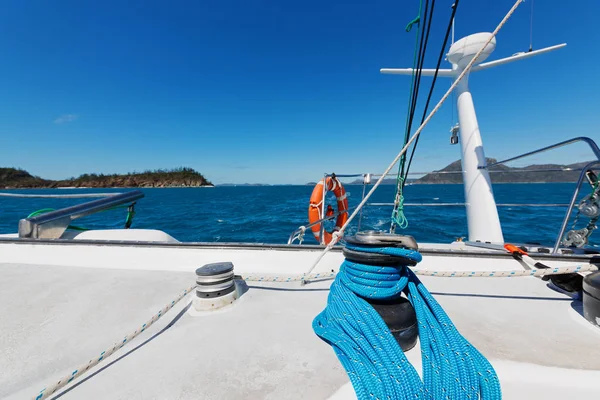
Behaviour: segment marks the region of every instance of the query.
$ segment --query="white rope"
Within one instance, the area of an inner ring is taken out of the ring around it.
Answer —
[[[111,355],[140,334],[142,332],[148,328],[171,309],[182,299],[188,294],[192,292],[196,285],[193,285],[183,291],[172,301],[163,308],[149,320],[133,332],[126,335],[122,341],[117,342],[111,347],[100,353],[100,355],[91,359],[85,364],[80,365],[78,368],[74,369],[72,373],[63,377],[57,382],[42,389],[38,395],[33,398],[36,400],[41,400],[50,396],[58,390],[70,383],[75,379],[85,373],[90,369],[106,359]]]
[[[494,277],[499,278],[522,277],[540,277],[554,275],[573,273],[579,273],[593,271],[597,271],[598,267],[592,264],[584,265],[571,266],[543,269],[495,271],[488,270],[462,271],[431,270],[423,269],[415,269],[411,268],[412,272],[420,276],[462,278],[481,277],[486,278],[490,278]],[[329,272],[331,273],[303,275],[281,275],[255,274],[243,275],[240,277],[246,281],[283,283],[317,279],[323,280],[335,277],[337,273]]]
[[[424,128],[439,109],[458,84],[469,71],[494,37],[503,26],[523,0],[517,0],[515,3],[490,36],[486,42],[455,80],[451,86],[420,126],[414,134],[383,173],[346,222],[338,232],[334,232],[332,240],[325,248],[305,274],[309,275],[319,263],[327,252],[329,252],[342,236],[346,228],[366,203],[373,193],[407,150],[412,143],[420,134]],[[308,281],[304,278],[303,285]]]
[[[335,277],[336,273],[330,272],[331,273],[319,274],[312,274],[308,277],[304,275],[275,275],[255,274],[241,275],[241,278],[246,281],[259,282],[274,282],[279,283],[296,282],[301,281],[307,278],[312,279],[318,279],[322,280],[331,278]]]
[[[297,235],[297,239],[298,239],[300,244],[302,244],[306,230],[306,227],[304,226],[302,226],[298,229],[300,229],[300,233]]]
[[[300,226],[298,229],[299,232],[296,233],[289,242],[288,244],[292,244],[295,240],[298,240],[300,245],[301,244],[302,244],[306,230],[306,227],[304,226]]]
[[[586,265],[561,267],[543,269],[520,270],[502,271],[446,271],[424,270],[415,269],[411,270],[417,275],[439,277],[493,277],[521,277],[530,276],[539,277],[562,274],[584,272],[599,270],[597,266],[590,264]]]

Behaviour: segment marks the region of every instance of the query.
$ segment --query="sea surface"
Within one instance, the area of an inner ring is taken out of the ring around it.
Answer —
[[[157,188],[141,189],[146,196],[137,202],[133,228],[147,228],[163,230],[180,241],[219,242],[286,243],[291,232],[300,226],[307,224],[307,211],[313,186],[250,186],[218,187],[211,188]],[[566,207],[500,207],[499,211],[506,242],[554,244],[566,211]],[[407,206],[405,213],[410,223],[403,233],[412,235],[420,242],[448,243],[462,237],[467,237],[467,226],[464,206],[439,207]],[[495,184],[494,189],[497,203],[569,203],[575,185],[568,183],[544,184]],[[21,199],[0,197],[0,233],[13,233],[17,231],[18,221],[33,211],[44,208],[61,208],[94,199]],[[464,197],[462,185],[412,185],[405,188],[406,203],[463,203]],[[76,220],[76,224],[87,228],[102,229],[123,227],[127,210],[120,209],[101,213]],[[376,206],[364,208],[360,229],[389,230],[392,207],[388,206]],[[0,192],[35,194],[56,194],[106,192],[122,192],[133,189],[44,189],[4,190]],[[395,186],[383,185],[373,195],[369,202],[392,203],[394,198]],[[346,185],[350,207],[355,207],[362,199],[363,185]],[[314,237],[307,231],[305,244],[316,244]],[[600,244],[600,231],[592,237],[591,245]],[[356,232],[357,223],[353,223],[349,232]],[[327,202],[335,204],[332,193]],[[585,218],[580,218],[580,226]]]

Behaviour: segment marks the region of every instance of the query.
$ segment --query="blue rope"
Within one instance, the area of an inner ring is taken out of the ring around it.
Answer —
[[[313,321],[313,329],[318,336],[332,346],[338,358],[345,369],[355,390],[358,400],[369,399],[473,399],[495,400],[502,397],[498,378],[490,362],[460,334],[442,308],[410,269],[406,265],[396,266],[375,266],[356,263],[345,260],[330,290],[327,306]],[[385,300],[400,296],[404,291],[414,308],[417,316],[423,367],[423,381],[409,362],[385,323],[365,298]],[[347,245],[350,250],[404,257],[417,262],[421,261],[421,255],[418,251],[396,248],[372,248]]]

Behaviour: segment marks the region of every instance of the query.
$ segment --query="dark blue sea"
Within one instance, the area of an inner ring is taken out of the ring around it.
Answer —
[[[286,243],[291,232],[307,222],[308,203],[313,186],[264,186],[258,187],[238,186],[206,188],[162,188],[142,189],[146,196],[136,204],[136,213],[132,227],[160,229],[181,241],[222,242]],[[499,211],[506,242],[532,242],[550,245],[554,243],[566,211],[565,207],[500,207]],[[405,208],[409,226],[404,232],[414,236],[418,241],[446,243],[468,235],[464,207],[428,207],[414,206]],[[494,191],[498,203],[569,203],[575,184],[553,183],[549,184],[495,184]],[[17,232],[18,220],[41,208],[59,208],[94,199],[20,199],[0,197],[0,234]],[[463,185],[412,185],[405,188],[405,197],[407,203],[464,203]],[[75,224],[88,228],[118,228],[124,225],[126,211],[122,209],[109,211],[79,219]],[[387,230],[390,224],[391,206],[366,207],[362,215],[361,229]],[[51,189],[5,190],[2,192],[57,194],[101,192],[121,192],[132,189]],[[369,202],[393,202],[395,189],[394,185],[382,185]],[[346,185],[351,208],[360,203],[363,185]],[[317,243],[311,234],[307,233],[305,243]],[[600,244],[600,231],[592,239],[592,244]],[[356,231],[357,224],[353,223],[350,233]],[[334,204],[333,196],[329,201]]]

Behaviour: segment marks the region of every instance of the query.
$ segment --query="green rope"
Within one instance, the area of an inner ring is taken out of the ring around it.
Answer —
[[[413,20],[409,22],[405,28],[406,32],[410,32],[411,29],[414,24],[419,24],[420,20],[420,14],[418,16],[413,19]],[[419,12],[420,13],[420,9]]]
[[[27,218],[31,218],[36,216],[42,214],[53,211],[55,211],[55,209],[51,208],[45,208],[38,210],[31,213],[27,216]]]
[[[131,227],[135,213],[134,207],[135,203],[134,203],[129,206],[128,205],[128,210],[125,223],[125,229],[129,229]]]
[[[109,211],[122,208],[128,208],[125,224],[125,228],[128,229],[131,225],[133,221],[133,218],[135,214],[134,208],[131,206],[136,203],[134,203],[131,205],[121,205],[112,207],[101,211],[102,212]],[[37,210],[29,214],[26,218],[31,218],[36,216],[50,212],[55,211],[55,208],[42,208],[44,209]],[[70,225],[66,228],[69,230],[83,231],[87,231],[91,229],[74,225]]]
[[[27,216],[27,218],[31,218],[36,216],[50,212],[55,211],[55,209],[51,208],[42,208],[44,209],[37,210],[31,213]],[[81,231],[85,231],[89,230],[89,229],[81,227],[74,225],[69,225],[66,229]]]
[[[393,209],[392,219],[395,225],[401,229],[406,229],[408,226],[408,220],[404,213],[404,197],[402,194],[402,189],[397,192],[395,204],[396,202],[397,206]],[[400,177],[399,187],[402,188],[404,179],[405,178]]]
[[[393,233],[396,227],[400,227],[402,229],[406,229],[408,226],[408,220],[404,213],[404,201],[403,190],[404,182],[403,171],[406,160],[406,152],[401,158],[398,170],[395,203],[391,218],[392,222],[390,230]],[[413,57],[413,66],[408,101],[405,128],[405,135],[404,144],[406,144],[410,135],[409,128],[410,109],[416,77],[417,56],[419,44],[420,24],[422,9],[422,0],[419,3],[419,10],[418,14],[405,28],[406,32],[409,32],[414,24],[417,24],[417,29],[415,33],[415,43]]]

